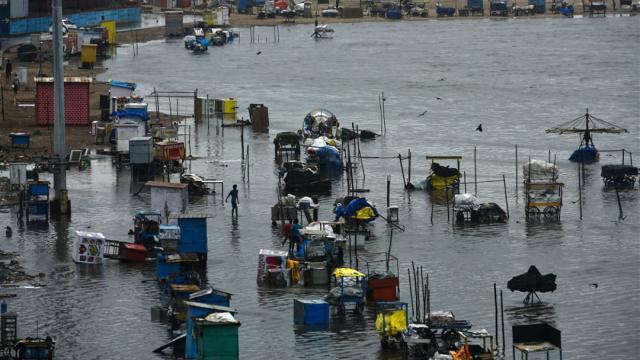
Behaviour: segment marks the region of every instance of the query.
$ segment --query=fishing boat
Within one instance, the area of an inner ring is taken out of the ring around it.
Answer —
[[[585,115],[579,117],[546,130],[547,133],[564,134],[579,134],[581,141],[578,149],[575,150],[569,158],[570,161],[586,163],[589,164],[599,160],[599,154],[593,142],[592,133],[598,133],[613,134],[628,133],[629,131],[614,124],[590,115],[587,108]]]

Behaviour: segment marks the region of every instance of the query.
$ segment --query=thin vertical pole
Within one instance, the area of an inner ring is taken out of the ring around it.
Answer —
[[[625,150],[623,149],[621,150],[622,154],[622,165],[626,164],[625,163]]]
[[[498,324],[498,314],[497,295],[497,290],[496,283],[493,284],[494,292],[494,297],[495,317],[495,325],[496,333],[495,331],[496,337],[496,347],[499,347],[498,342],[498,333],[499,329]]]
[[[171,96],[168,97],[169,103],[170,117],[170,121],[174,121],[173,120],[172,105]]]
[[[357,237],[358,225],[356,225],[356,230],[354,233],[354,242],[355,246],[354,246],[355,264],[356,264],[355,267],[356,270],[359,270],[358,250],[357,247]]]
[[[552,150],[548,149],[548,162],[551,163],[551,151]]]
[[[477,149],[474,145],[474,190],[474,195],[478,196],[477,195]]]
[[[464,192],[467,193],[467,186],[466,175],[466,171],[463,171],[463,178],[464,188]]]
[[[411,181],[411,168],[412,166],[411,151],[412,150],[408,149],[408,182],[410,185]]]
[[[386,200],[387,210],[390,206],[390,175],[387,175],[386,198]]]
[[[247,181],[248,183],[250,180],[250,171],[249,150],[249,144],[247,144],[246,155],[246,159],[247,159],[246,163]]]
[[[241,142],[241,159],[244,163],[245,158],[244,143],[244,126],[241,126],[241,132],[240,136]]]
[[[518,170],[519,172],[518,165],[518,146],[519,145],[515,144],[515,185],[516,199],[517,201],[518,189]]]
[[[509,207],[507,195],[506,182],[505,176],[504,174],[502,175],[503,181],[504,193],[506,208],[507,217],[509,217]]]
[[[383,116],[384,128],[384,132],[386,136],[387,127],[386,129],[386,118],[385,101],[384,92],[382,92],[382,110]]]
[[[501,321],[502,343],[502,353],[504,357],[505,351],[505,338],[504,319],[504,315],[503,296],[503,292],[501,288],[500,293],[500,301]],[[496,334],[497,338],[498,334]]]
[[[400,162],[401,171],[403,179],[403,185],[406,190],[407,183],[405,177],[405,175],[403,165],[401,154],[398,154],[398,158]]]
[[[206,108],[207,126],[207,134],[209,138],[210,132],[210,117],[209,100],[209,96],[207,93],[206,98]]]
[[[384,132],[383,131],[383,121],[382,106],[382,102],[381,97],[382,96],[378,95],[379,104],[380,118],[380,130],[381,136]]]
[[[578,163],[578,180],[579,200],[579,210],[580,218],[581,220],[583,216],[582,209],[582,190],[581,167],[581,163]]]
[[[415,315],[413,298],[413,294],[411,280],[411,272],[409,268],[407,268],[408,276],[409,289],[410,293],[411,307],[411,318],[414,318],[415,320]]]

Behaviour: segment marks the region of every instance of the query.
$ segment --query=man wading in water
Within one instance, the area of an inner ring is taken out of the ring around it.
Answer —
[[[232,211],[232,217],[238,218],[238,205],[239,203],[238,198],[238,194],[237,185],[235,184],[231,187],[233,188],[229,193],[224,202],[228,202],[229,197],[231,197]]]

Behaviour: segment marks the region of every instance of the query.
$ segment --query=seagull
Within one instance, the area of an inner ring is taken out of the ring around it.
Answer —
[[[443,100],[439,97],[434,98],[436,99],[439,100]]]
[[[256,54],[256,55],[260,55],[262,52],[263,51],[258,51]]]
[[[594,288],[598,288],[598,284],[597,283],[593,283],[589,285],[596,287]]]
[[[475,130],[481,132],[483,131],[482,126],[482,124],[479,124]]]
[[[425,110],[425,111],[418,115],[418,117],[424,116],[428,111],[429,110]]]

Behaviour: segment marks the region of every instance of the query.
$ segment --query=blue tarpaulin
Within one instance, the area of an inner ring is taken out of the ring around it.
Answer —
[[[144,121],[148,121],[150,117],[148,113],[146,112],[142,112],[138,110],[128,109],[124,109],[112,113],[111,116],[116,116],[120,118],[138,118]]]
[[[369,221],[373,220],[379,216],[377,209],[370,204],[365,198],[359,198],[352,200],[347,206],[338,205],[335,210],[336,218],[342,217],[345,218],[351,218],[355,216],[357,212],[367,207],[371,208],[375,216],[370,219]]]
[[[342,167],[342,162],[341,158],[340,153],[335,147],[331,146],[325,146],[317,149],[316,153],[319,159],[319,163],[330,166],[333,170],[340,170]]]
[[[569,159],[570,161],[579,162],[581,161],[585,163],[591,163],[599,160],[599,156],[598,152],[595,147],[591,146],[584,146],[575,150],[572,154]]]
[[[111,86],[113,86],[131,89],[131,90],[135,90],[136,88],[136,84],[134,83],[125,82],[121,81],[111,80],[110,83]]]

